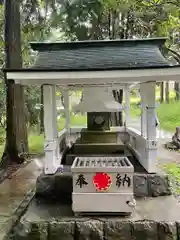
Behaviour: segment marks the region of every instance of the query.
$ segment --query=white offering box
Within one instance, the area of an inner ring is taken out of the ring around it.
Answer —
[[[121,213],[131,213],[133,209],[131,203],[135,202],[134,201],[133,192],[133,178],[134,168],[130,161],[129,161],[127,157],[76,157],[71,168],[73,179],[72,207],[75,213],[106,213],[110,214]]]

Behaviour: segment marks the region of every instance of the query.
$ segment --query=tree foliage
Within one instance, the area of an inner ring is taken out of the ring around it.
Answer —
[[[75,0],[73,1],[63,1],[52,14],[52,26],[57,27],[62,34],[58,34],[60,38],[64,37],[66,39],[77,40],[82,40],[95,38],[99,39],[112,38],[153,37],[162,36],[166,36],[170,38],[170,42],[177,42],[179,37],[179,30],[180,26],[179,21],[180,2],[176,0],[169,1],[165,0],[148,0],[144,1],[140,0],[93,0],[89,1],[83,0]]]
[[[29,42],[34,41],[75,40],[129,38],[138,38],[164,36],[168,37],[166,54],[171,61],[178,62],[178,54],[180,47],[180,0],[94,0],[21,0],[21,31],[23,66],[27,67],[33,64],[36,54],[30,50]],[[32,125],[39,121],[39,113],[35,106],[37,102],[40,103],[40,87],[34,86],[25,88],[25,102],[28,122]],[[4,36],[3,32],[4,24],[4,6],[0,5],[0,66],[4,67]],[[4,123],[5,103],[5,89],[3,84],[0,84],[0,99],[0,123]],[[3,80],[3,75],[0,74],[1,80]]]

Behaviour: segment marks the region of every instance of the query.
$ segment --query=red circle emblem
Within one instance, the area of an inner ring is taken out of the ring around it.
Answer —
[[[110,175],[106,173],[96,173],[96,174],[93,178],[93,183],[95,186],[97,190],[102,191],[100,190],[105,190],[109,189],[112,183],[112,179]]]

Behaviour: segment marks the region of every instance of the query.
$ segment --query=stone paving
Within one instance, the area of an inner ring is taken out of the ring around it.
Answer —
[[[156,198],[140,198],[136,199],[136,208],[131,215],[126,217],[126,221],[130,220],[134,220],[136,221],[146,219],[154,221],[166,221],[164,220],[171,221],[180,221],[180,206],[176,200],[173,196],[160,196]],[[74,216],[74,213],[72,211],[71,204],[70,202],[61,204],[61,202],[55,204],[51,204],[46,202],[42,199],[33,199],[28,209],[22,218],[22,221],[33,222],[43,221],[46,220],[46,221],[54,219],[59,219],[63,218],[70,221],[70,218],[79,219],[80,216]],[[86,219],[90,217],[97,218],[90,215],[83,215]],[[113,215],[108,218],[116,218],[116,215]],[[117,215],[119,219],[124,220],[123,216],[121,217]],[[167,208],[167,206],[171,206],[171,208]],[[103,219],[103,214],[102,217]]]
[[[0,185],[0,240],[4,239],[6,232],[10,230],[12,225],[16,220],[14,215],[20,205],[29,191],[35,189],[35,185],[37,177],[40,175],[40,171],[34,160],[24,167],[19,168],[11,177],[11,179],[5,179]]]

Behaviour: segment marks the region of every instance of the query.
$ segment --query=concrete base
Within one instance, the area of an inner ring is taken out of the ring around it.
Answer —
[[[180,207],[173,196],[165,196],[167,197],[152,198],[137,200],[137,205],[135,210],[130,217],[100,217],[96,216],[96,218],[90,217],[75,217],[72,212],[71,205],[66,204],[54,203],[48,204],[35,199],[31,203],[28,209],[21,219],[18,225],[13,230],[13,239],[29,240],[29,239],[33,240],[37,239],[46,240],[50,239],[55,240],[73,240],[77,239],[96,240],[102,240],[104,239],[111,240],[175,240],[180,239]]]
[[[43,175],[45,174],[40,175],[38,179],[37,178],[36,190],[36,194],[37,196],[41,196],[45,198],[50,198],[64,199],[66,202],[66,199],[71,199],[72,191],[73,187],[72,186],[72,175],[70,170],[70,166],[66,166],[66,167],[63,174],[61,173],[57,173],[53,175]],[[134,180],[134,195],[137,197],[153,197],[171,195],[171,188],[169,180],[167,175],[162,173],[160,174],[150,174],[140,173],[136,173],[135,172],[133,182]]]
[[[72,206],[73,212],[77,214],[84,215],[84,212],[87,216],[87,212],[90,215],[105,214],[112,215],[116,214],[121,215],[121,212],[124,216],[125,212],[127,214],[131,214],[133,210],[133,208],[126,202],[133,202],[134,198],[133,193],[110,193],[106,194],[100,193],[78,193],[74,192],[76,193],[72,193]],[[93,202],[97,204],[92,204]]]

